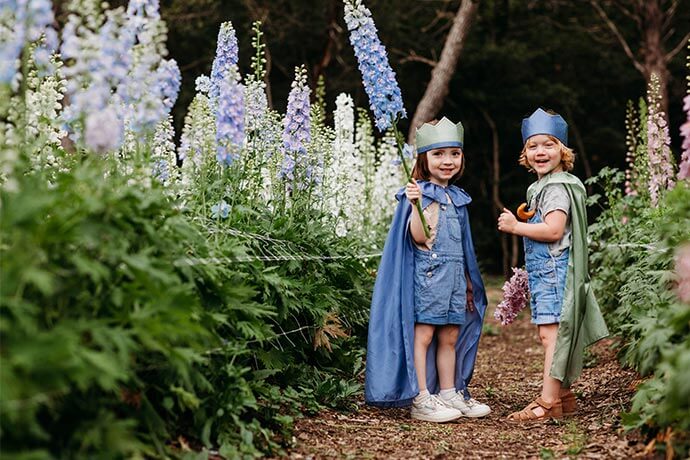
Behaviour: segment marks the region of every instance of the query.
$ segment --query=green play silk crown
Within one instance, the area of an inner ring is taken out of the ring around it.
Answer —
[[[568,126],[564,119],[559,114],[550,114],[539,107],[530,117],[523,119],[521,129],[523,144],[532,136],[541,134],[554,136],[558,139],[566,146],[568,145]]]
[[[417,153],[421,154],[433,149],[452,147],[457,147],[462,148],[464,139],[464,129],[461,121],[456,124],[444,117],[434,125],[429,123],[425,123],[416,130],[416,139]]]

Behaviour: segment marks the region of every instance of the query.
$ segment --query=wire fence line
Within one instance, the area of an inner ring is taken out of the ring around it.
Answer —
[[[212,257],[208,258],[188,257],[181,258],[173,262],[175,266],[215,265],[236,263],[267,262],[303,261],[329,261],[358,259],[359,260],[367,260],[381,257],[382,252],[378,252],[359,254],[337,255],[326,255],[312,254],[292,242],[273,238],[259,234],[230,228],[222,230],[226,233],[244,241],[248,246],[249,254],[241,254],[225,257]],[[654,252],[660,252],[667,249],[653,243],[593,243],[602,249],[611,248],[633,249],[642,248]]]
[[[278,262],[283,261],[312,261],[316,260],[325,261],[355,259],[368,259],[380,257],[382,253],[374,253],[370,254],[348,255],[329,256],[305,254],[262,255],[243,255],[232,257],[221,257],[201,258],[187,257],[179,259],[174,262],[175,266],[213,265],[235,263],[246,263],[258,261]]]

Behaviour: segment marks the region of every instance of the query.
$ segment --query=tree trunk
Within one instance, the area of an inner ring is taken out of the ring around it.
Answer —
[[[499,216],[503,209],[504,205],[500,198],[500,147],[498,133],[495,123],[489,113],[482,108],[479,109],[490,128],[492,135],[492,157],[491,170],[492,176],[491,180],[492,214],[494,221],[497,221]],[[510,277],[511,270],[510,259],[511,252],[508,243],[508,234],[501,232],[501,243],[502,265],[503,272],[506,278]]]
[[[662,34],[664,18],[664,13],[661,9],[659,0],[646,0],[641,3],[640,9],[641,23],[643,38],[643,45],[642,52],[643,56],[644,76],[648,84],[651,80],[651,74],[656,73],[659,77],[661,101],[661,108],[668,119],[668,84],[669,74],[666,61]]]
[[[659,77],[662,110],[668,120],[668,82],[669,78],[668,63],[672,58],[686,46],[690,33],[685,35],[674,48],[669,42],[674,31],[671,27],[671,20],[675,14],[678,1],[673,1],[667,9],[663,8],[664,0],[632,0],[633,8],[629,8],[624,2],[608,2],[619,9],[626,16],[634,21],[640,34],[640,43],[638,51],[634,51],[618,27],[609,16],[599,0],[589,0],[591,5],[616,38],[635,67],[643,76],[648,85],[651,80],[651,74],[656,73]],[[666,45],[672,49],[668,52],[665,51]]]
[[[438,114],[449,91],[449,84],[454,72],[468,32],[479,5],[471,0],[463,0],[457,12],[451,28],[445,42],[439,59],[432,71],[431,79],[422,98],[417,106],[415,113],[410,124],[410,129],[408,135],[408,142],[413,143],[416,128],[423,123],[429,121]]]

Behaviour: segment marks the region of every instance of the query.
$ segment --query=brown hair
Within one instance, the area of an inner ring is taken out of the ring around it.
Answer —
[[[575,152],[570,148],[566,146],[557,138],[551,135],[546,134],[551,141],[558,143],[556,144],[560,147],[561,153],[561,165],[564,171],[572,171],[574,167],[575,156]],[[526,167],[530,172],[535,172],[530,166],[527,160],[526,155],[526,149],[527,143],[526,141],[519,156],[519,164]]]

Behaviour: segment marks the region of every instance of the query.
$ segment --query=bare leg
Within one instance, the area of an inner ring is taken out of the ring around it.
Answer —
[[[541,397],[545,402],[550,403],[554,402],[560,397],[561,387],[561,381],[550,376],[550,370],[553,360],[555,349],[558,330],[558,324],[538,325],[539,334],[545,353],[544,361],[543,384]],[[536,415],[540,416],[544,414],[544,411],[540,406],[533,410]]]
[[[455,370],[456,358],[455,345],[458,339],[460,327],[456,325],[446,325],[440,327],[438,333],[438,343],[436,360],[440,386],[440,390],[455,388]]]
[[[428,348],[433,338],[435,326],[427,324],[416,323],[414,331],[414,363],[420,392],[427,389],[426,380],[426,356]]]

